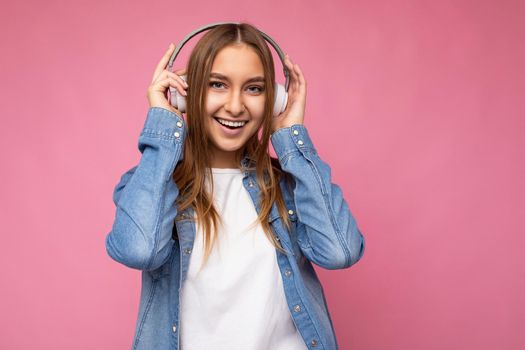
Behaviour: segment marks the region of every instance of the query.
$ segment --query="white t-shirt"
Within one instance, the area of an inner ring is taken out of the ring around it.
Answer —
[[[293,322],[287,304],[274,246],[270,243],[259,223],[247,231],[247,227],[256,219],[257,215],[253,202],[243,185],[243,174],[240,169],[212,168],[214,183],[214,205],[223,222],[207,264],[201,267],[204,250],[203,234],[198,224],[196,228],[196,235],[190,259],[188,274],[181,292],[181,308],[180,321],[181,350],[224,350],[239,349],[262,350],[303,350],[308,349]]]

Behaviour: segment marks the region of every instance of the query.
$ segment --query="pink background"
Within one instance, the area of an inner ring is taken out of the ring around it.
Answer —
[[[2,236],[0,310],[0,349],[130,349],[139,301],[140,273],[113,262],[106,254],[104,239],[115,217],[111,193],[121,174],[138,161],[137,139],[147,112],[146,90],[155,66],[171,41],[178,43],[190,30],[215,21],[248,21],[272,36],[303,70],[309,86],[305,122],[320,154],[332,167],[334,182],[339,183],[367,241],[364,259],[348,270],[330,271],[316,268],[324,285],[341,349],[525,349],[524,262],[524,116],[525,8],[522,1],[220,1],[181,2],[79,1],[12,1],[1,6],[0,21],[2,48],[0,71],[2,134],[1,208]],[[195,40],[182,50],[176,68],[184,65]],[[279,61],[278,81],[283,82]]]

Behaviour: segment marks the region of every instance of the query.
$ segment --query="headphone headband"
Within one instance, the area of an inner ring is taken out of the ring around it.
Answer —
[[[175,50],[172,54],[170,58],[168,66],[168,70],[171,71],[172,69],[173,63],[179,52],[188,40],[194,36],[204,31],[215,27],[220,25],[227,24],[241,24],[238,22],[217,22],[215,23],[209,24],[201,27],[193,31],[186,36],[177,46]],[[269,42],[278,54],[283,66],[283,71],[285,78],[285,90],[288,91],[289,81],[289,73],[288,69],[284,63],[284,54],[278,45],[270,36],[258,29],[257,29],[259,33],[263,36],[266,41]]]

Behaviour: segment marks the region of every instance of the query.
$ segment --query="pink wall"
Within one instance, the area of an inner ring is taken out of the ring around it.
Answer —
[[[308,1],[238,1],[215,2],[45,1],[27,1],[3,3],[0,17],[2,48],[0,71],[2,134],[0,145],[3,150],[1,192],[2,252],[0,262],[3,267],[0,306],[0,349],[125,349],[131,346],[139,297],[140,273],[115,263],[105,254],[104,239],[115,217],[111,193],[122,172],[138,161],[137,139],[147,111],[146,91],[154,68],[166,47],[197,27],[214,21],[239,20],[255,24],[274,38],[302,68],[308,82],[306,124],[322,157],[331,164],[335,182],[340,184],[366,238],[367,247],[363,260],[349,270],[331,271],[317,269],[325,286],[341,349],[525,349],[524,249],[524,116],[525,9],[521,1]],[[193,45],[184,48],[180,67]]]

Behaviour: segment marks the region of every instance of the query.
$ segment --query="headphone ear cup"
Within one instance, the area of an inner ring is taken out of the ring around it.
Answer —
[[[185,96],[181,95],[175,87],[170,86],[169,88],[170,92],[170,104],[174,107],[181,112],[186,112],[186,100]],[[185,75],[181,75],[183,76],[179,76],[185,81],[186,81],[187,76]]]
[[[286,108],[288,100],[288,94],[286,91],[284,86],[276,83],[275,86],[275,96],[274,105],[273,116],[276,117],[283,112]]]

